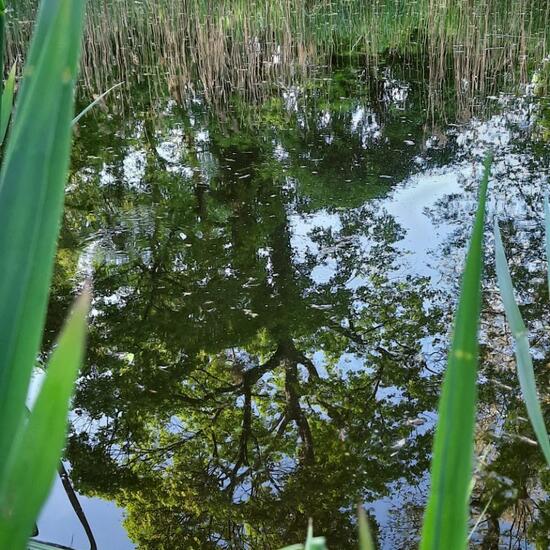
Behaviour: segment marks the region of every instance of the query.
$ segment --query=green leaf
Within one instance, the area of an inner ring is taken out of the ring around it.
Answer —
[[[90,302],[90,294],[87,289],[76,302],[71,315],[67,321],[49,361],[44,382],[30,415],[28,422],[19,435],[10,455],[5,476],[0,485],[0,502],[2,506],[0,517],[0,548],[9,548],[15,550],[23,548],[33,529],[35,519],[49,493],[58,465],[65,439],[69,407],[75,379],[81,364],[85,346],[86,320]]]
[[[422,531],[420,550],[456,550],[466,548],[468,521],[468,499],[472,468],[473,442],[477,393],[476,383],[478,362],[478,332],[481,304],[481,284],[483,268],[483,236],[487,190],[492,156],[487,154],[484,164],[484,171],[480,187],[477,212],[466,261],[451,347],[439,405],[439,417],[435,434],[431,472],[431,488]]]
[[[110,88],[98,97],[90,104],[84,109],[72,120],[72,124],[74,125],[101,101],[105,97],[112,91],[121,86],[122,86],[123,82],[116,84]]]
[[[324,537],[313,537],[313,525],[311,520],[310,520],[305,546],[305,550],[326,550],[326,541]]]
[[[2,94],[0,109],[0,146],[3,144],[7,131],[12,111],[15,86],[16,64],[14,63],[6,81]]]
[[[517,365],[517,372],[523,397],[532,426],[547,462],[550,467],[550,443],[537,394],[535,379],[527,331],[514,296],[514,290],[497,220],[495,220],[494,232],[495,236],[495,254],[497,277],[501,295],[506,315],[515,344],[515,354]]]
[[[3,313],[0,317],[0,416],[2,423],[0,434],[0,480],[4,474],[7,457],[16,434],[22,427],[25,401],[33,365],[40,346],[57,239],[61,217],[70,150],[71,124],[74,112],[73,100],[84,14],[84,0],[42,0],[29,55],[16,105],[15,114],[0,174],[0,217],[2,224],[0,235],[0,256],[2,263],[0,282],[0,301]]]
[[[375,550],[375,547],[372,538],[370,530],[368,525],[368,521],[367,516],[364,509],[360,506],[358,510],[359,539],[359,550]]]

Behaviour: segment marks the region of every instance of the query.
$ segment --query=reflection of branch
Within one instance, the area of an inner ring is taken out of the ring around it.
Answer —
[[[299,400],[301,395],[299,390],[299,386],[297,364],[294,362],[286,365],[285,374],[285,391],[287,402],[287,414],[288,420],[292,419],[296,422],[301,440],[304,446],[304,461],[311,464],[314,460],[314,447],[311,432],[307,418],[302,409]]]
[[[368,345],[368,344],[359,333],[357,333],[355,328],[351,320],[348,321],[352,330],[346,328],[337,323],[330,321],[327,324],[331,329],[340,334],[346,337],[353,342],[358,345],[363,347]],[[375,331],[385,326],[382,324],[374,325],[368,329],[363,329],[361,334],[367,334]]]
[[[79,520],[88,538],[90,545],[90,550],[97,550],[97,545],[92,530],[71,483],[68,473],[62,461],[59,463],[59,476],[65,491],[73,509]]]
[[[227,492],[232,492],[236,484],[238,472],[243,465],[248,466],[248,460],[247,453],[248,441],[251,433],[252,415],[252,403],[251,390],[250,386],[246,385],[244,391],[244,395],[245,399],[243,409],[243,416],[241,432],[239,440],[239,447],[238,452],[232,472],[230,476],[231,480],[227,488]]]

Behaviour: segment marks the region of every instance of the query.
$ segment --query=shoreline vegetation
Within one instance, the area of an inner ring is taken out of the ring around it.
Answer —
[[[506,90],[514,92],[518,84],[528,84],[539,63],[550,51],[546,30],[550,22],[549,4],[535,0],[474,0],[468,3],[449,0],[375,0],[369,3],[358,0],[278,0],[271,2],[255,0],[184,0],[180,1],[162,0],[135,2],[131,0],[102,0],[88,4],[81,73],[82,89],[91,94],[99,94],[119,82],[125,82],[127,87],[148,85],[152,96],[168,92],[180,102],[200,93],[210,105],[223,105],[233,93],[259,104],[274,92],[328,77],[332,67],[353,64],[365,67],[366,78],[374,78],[394,56],[409,58],[411,65],[423,66],[430,88],[430,110],[434,113],[452,90],[464,112],[474,112],[481,98]],[[7,65],[21,59],[30,36],[36,0],[21,0],[11,7],[7,35]]]

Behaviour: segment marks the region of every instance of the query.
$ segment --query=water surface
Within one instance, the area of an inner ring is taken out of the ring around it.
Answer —
[[[338,25],[366,14],[340,11],[352,1],[322,8],[292,8],[289,25],[301,25],[305,33],[288,39],[281,14],[266,14],[263,34],[252,36],[220,32],[221,42],[200,39],[221,14],[205,13],[187,30],[194,39],[180,52],[168,26],[158,28],[166,65],[157,64],[155,47],[134,51],[142,62],[131,65],[132,32],[109,74],[92,46],[87,46],[81,104],[97,89],[122,77],[127,84],[78,126],[45,340],[50,344],[79,285],[91,277],[94,293],[88,357],[76,390],[66,462],[101,548],[277,548],[303,539],[309,517],[333,548],[353,548],[356,541],[356,505],[365,506],[380,548],[415,548],[427,493],[432,434],[447,345],[484,154],[491,148],[496,155],[490,189],[475,478],[471,509],[474,520],[487,508],[472,542],[476,548],[548,548],[550,507],[546,492],[550,478],[530,428],[516,382],[510,338],[495,285],[490,226],[495,215],[500,221],[523,309],[534,343],[537,380],[548,413],[548,299],[542,241],[542,198],[549,182],[549,76],[546,2],[477,2],[472,12],[438,3],[441,12],[405,10],[400,2],[376,2],[377,26],[368,40],[360,21],[346,33]],[[42,538],[84,549],[88,545],[60,487],[56,488],[39,524]],[[146,57],[164,70],[150,72],[142,61]],[[305,31],[310,20],[318,32]]]

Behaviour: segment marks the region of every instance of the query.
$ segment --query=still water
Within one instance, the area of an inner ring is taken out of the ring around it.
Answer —
[[[530,428],[516,382],[510,336],[495,285],[491,230],[494,217],[499,220],[534,351],[537,380],[547,414],[550,341],[543,237],[542,198],[548,186],[550,108],[546,26],[532,14],[547,13],[546,2],[519,2],[531,11],[521,35],[506,35],[496,11],[483,12],[483,1],[478,16],[490,23],[452,36],[450,29],[412,30],[402,43],[376,43],[376,56],[359,47],[345,55],[324,43],[313,51],[262,37],[245,44],[235,67],[207,68],[188,55],[189,69],[174,86],[174,56],[164,78],[118,63],[110,83],[123,76],[126,84],[78,125],[45,341],[50,344],[78,287],[88,278],[93,279],[94,295],[88,354],[74,400],[66,462],[100,549],[240,548],[272,549],[303,540],[309,517],[334,550],[356,546],[356,504],[364,505],[381,549],[415,548],[426,499],[432,435],[447,345],[484,154],[490,149],[495,155],[488,213],[475,481],[470,508],[474,521],[485,511],[471,542],[477,548],[547,548],[550,538],[549,474]],[[59,484],[39,521],[40,538],[81,549],[90,546]],[[86,67],[80,100],[84,106],[94,87]],[[334,14],[319,12],[315,21],[332,21]],[[489,27],[492,43],[480,39]]]

